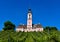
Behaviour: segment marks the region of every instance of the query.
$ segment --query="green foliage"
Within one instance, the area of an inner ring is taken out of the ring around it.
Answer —
[[[44,31],[49,31],[47,32],[52,31],[57,31],[59,30],[55,27],[52,27],[48,26],[44,28]]]
[[[9,31],[0,31],[0,42],[60,42],[60,31],[52,31],[48,33],[46,31],[40,32],[21,32]]]
[[[6,29],[7,31],[0,31],[0,42],[60,42],[60,31],[58,31],[56,27],[46,27],[43,32],[16,32],[16,31],[8,31],[8,30],[11,30],[9,29],[11,25],[11,29],[13,25],[12,24],[11,22],[5,22],[4,26],[5,26],[5,29],[4,30]],[[15,26],[14,27],[15,27]],[[6,29],[7,28],[7,29]]]
[[[10,21],[6,21],[4,24],[4,26],[3,30],[6,30],[4,31],[9,30],[14,30],[15,29],[15,25],[11,22]]]

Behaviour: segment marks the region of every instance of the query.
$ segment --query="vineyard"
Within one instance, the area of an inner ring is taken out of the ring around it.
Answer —
[[[60,31],[56,31],[46,32],[45,31],[41,32],[21,32],[9,31],[0,31],[0,42],[60,42]]]

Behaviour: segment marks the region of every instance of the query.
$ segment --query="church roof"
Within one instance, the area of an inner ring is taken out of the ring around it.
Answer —
[[[28,27],[25,25],[20,25],[16,28],[24,28],[24,29]]]
[[[42,25],[40,24],[35,24],[35,26],[34,24],[32,28],[42,28]],[[21,28],[26,29],[27,27],[27,25],[20,25],[16,28]]]
[[[42,25],[40,24],[36,24],[32,27],[37,28],[42,28]]]

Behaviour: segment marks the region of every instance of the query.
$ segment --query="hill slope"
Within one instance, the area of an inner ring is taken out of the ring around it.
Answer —
[[[0,42],[60,42],[60,31],[55,31],[47,32],[43,31],[45,32],[18,32],[12,31],[14,32],[10,31],[0,31]]]

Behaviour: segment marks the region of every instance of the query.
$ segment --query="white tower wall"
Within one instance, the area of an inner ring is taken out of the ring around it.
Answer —
[[[27,28],[32,29],[32,14],[30,9],[28,12],[27,18],[28,16],[27,21]]]

